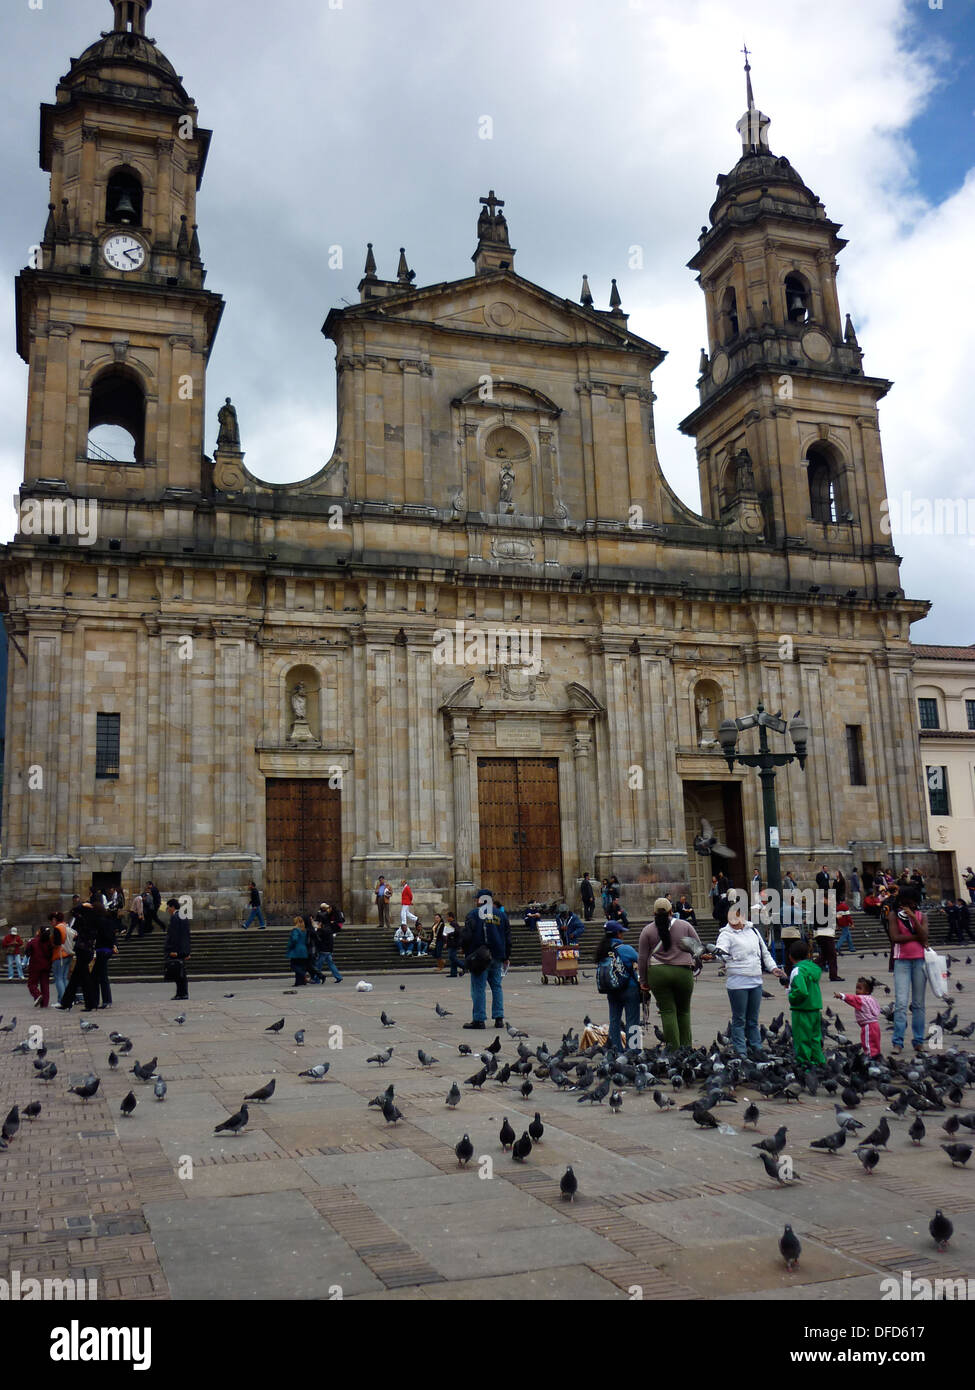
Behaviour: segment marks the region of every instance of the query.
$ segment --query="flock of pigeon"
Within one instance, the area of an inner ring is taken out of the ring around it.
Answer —
[[[965,1167],[973,1153],[975,1110],[964,1110],[966,1091],[975,1086],[975,1056],[954,1046],[909,1057],[870,1058],[846,1033],[842,1021],[826,1007],[823,1033],[826,1062],[804,1067],[793,1058],[790,1026],[783,1012],[761,1029],[763,1047],[740,1059],[720,1030],[709,1046],[669,1050],[658,1028],[656,1046],[619,1051],[603,1043],[581,1049],[579,1033],[567,1030],[554,1050],[543,1041],[531,1048],[528,1035],[505,1022],[515,1055],[503,1061],[501,1032],[478,1053],[462,1042],[457,1053],[477,1066],[462,1084],[478,1092],[488,1085],[514,1089],[527,1102],[539,1083],[589,1106],[606,1102],[611,1113],[619,1114],[626,1094],[649,1097],[658,1112],[686,1113],[695,1127],[736,1135],[727,1118],[746,1090],[758,1097],[745,1102],[740,1126],[757,1129],[765,1108],[796,1105],[823,1092],[833,1101],[836,1128],[809,1146],[835,1158],[847,1147],[869,1177],[895,1142],[896,1122],[904,1122],[902,1148],[920,1148],[938,1123],[945,1139],[940,1145],[953,1167]],[[788,1125],[779,1123],[774,1133],[752,1144],[770,1180],[783,1187],[802,1180],[787,1149]],[[520,1136],[505,1115],[497,1138],[502,1153],[523,1164],[542,1141],[546,1129],[538,1110]],[[238,1110],[215,1126],[214,1133],[240,1134],[249,1124],[248,1103],[267,1104],[276,1093],[274,1077],[244,1098]],[[168,1091],[153,1056],[146,1064],[135,1061],[129,1072],[161,1102]],[[57,1075],[57,1065],[46,1057],[47,1050],[26,1040],[13,1047],[14,1053],[31,1054],[38,1079],[50,1083]],[[396,1100],[394,1083],[367,1103],[380,1111],[387,1126],[405,1118]],[[791,1225],[786,1225],[778,1247],[788,1270],[797,1268],[802,1246]],[[953,1234],[952,1222],[938,1209],[928,1227],[938,1250],[946,1250]],[[133,1052],[133,1041],[113,1031],[108,1064],[113,1071]],[[944,1032],[969,1037],[974,1028],[958,1029],[951,998],[934,1021]],[[0,1129],[0,1150],[7,1147],[19,1131],[21,1111],[15,1104]],[[92,1072],[68,1090],[85,1102],[97,1094],[101,1079]],[[475,1155],[475,1145],[466,1131],[454,1146],[459,1166],[466,1168]],[[559,1179],[562,1200],[574,1200],[580,1184],[570,1166]],[[297,1073],[306,1082],[322,1083],[332,1064],[323,1060]],[[392,1061],[398,1044],[390,1044],[365,1059],[382,1070]],[[454,1080],[444,1101],[452,1112],[463,1102],[463,1091]],[[419,1048],[416,1055],[420,1071],[440,1066],[439,1058]],[[133,1087],[121,1101],[120,1114],[129,1118],[139,1104]],[[854,1113],[875,1104],[886,1109],[865,1121]],[[31,1121],[41,1112],[41,1102],[33,1102],[21,1112]],[[384,1030],[398,1026],[384,1009],[379,1018]],[[279,1035],[286,1025],[283,1017],[264,1030]],[[434,1009],[439,1020],[452,1017],[438,1002]],[[83,1033],[97,1032],[98,1025],[83,1019]],[[296,1047],[305,1044],[304,1028],[294,1033]],[[16,1017],[0,1031],[9,1034],[16,1026]],[[881,1010],[890,1021],[893,1006]],[[678,1105],[682,1092],[691,1098]]]

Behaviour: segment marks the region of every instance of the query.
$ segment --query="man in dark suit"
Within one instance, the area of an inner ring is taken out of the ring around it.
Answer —
[[[189,922],[180,915],[178,898],[169,898],[166,905],[170,913],[170,917],[165,946],[166,959],[169,970],[166,978],[174,978],[177,993],[172,997],[174,1001],[188,999],[188,987],[186,961],[190,958],[191,944]]]
[[[583,877],[580,887],[580,894],[584,910],[584,917],[586,922],[591,921],[594,914],[595,900],[595,895],[588,871]]]

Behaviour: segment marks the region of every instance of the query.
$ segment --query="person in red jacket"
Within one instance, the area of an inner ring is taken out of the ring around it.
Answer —
[[[3,939],[2,947],[7,959],[8,980],[18,979],[22,981],[24,977],[22,958],[24,947],[23,939],[15,929],[9,928]]]
[[[413,893],[407,881],[404,878],[401,882],[401,928],[418,921],[418,917],[410,911],[413,901]]]
[[[43,926],[27,944],[26,950],[29,962],[27,980],[29,992],[35,1001],[34,1007],[48,1008],[51,971],[54,951],[60,939],[54,935],[51,926]]]

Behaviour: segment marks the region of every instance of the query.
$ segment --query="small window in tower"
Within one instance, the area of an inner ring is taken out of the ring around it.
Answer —
[[[105,222],[111,224],[138,226],[142,225],[143,192],[141,183],[137,176],[128,170],[121,169],[113,173],[109,180],[107,188]]]
[[[728,341],[739,334],[739,322],[735,289],[729,286],[726,290],[722,300],[722,313],[726,321],[724,341]]]
[[[803,279],[798,274],[789,274],[785,280],[786,315],[789,322],[800,324],[809,320],[809,291]]]
[[[831,451],[827,448],[814,447],[809,449],[807,456],[810,513],[813,520],[826,524],[836,524],[842,515],[844,519],[852,520],[844,501],[845,495],[843,481]]]
[[[96,760],[95,773],[96,779],[118,779],[120,774],[120,715],[112,713],[97,713],[96,718]]]
[[[142,386],[135,377],[118,368],[107,370],[97,378],[91,390],[87,444],[87,458],[95,460],[135,463],[144,462],[145,398]]]

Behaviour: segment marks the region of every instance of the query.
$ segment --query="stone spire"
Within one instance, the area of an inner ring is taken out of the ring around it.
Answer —
[[[582,281],[582,288],[580,298],[580,303],[587,308],[593,308],[593,298],[588,281],[588,276],[584,274]]]
[[[746,94],[747,110],[738,122],[736,127],[741,137],[743,155],[769,153],[769,148],[767,131],[771,120],[755,107],[750,73],[749,54],[746,45],[743,49],[745,56]]]
[[[397,279],[399,283],[409,285],[415,277],[415,272],[410,269],[407,262],[405,252],[405,248],[401,247],[397,269]]]
[[[146,13],[151,8],[152,0],[111,0],[114,13],[113,32],[130,32],[144,36]]]
[[[506,220],[500,210],[504,205],[491,188],[487,197],[481,197],[480,202],[483,206],[477,224],[478,244],[472,256],[477,276],[498,270],[513,269],[514,249],[510,247]]]
[[[609,303],[611,313],[617,314],[621,313],[622,305],[621,297],[617,285],[617,281],[613,277]]]
[[[365,262],[364,273],[365,277],[376,277],[377,273],[377,266],[373,251],[373,243],[367,243],[367,254]]]

